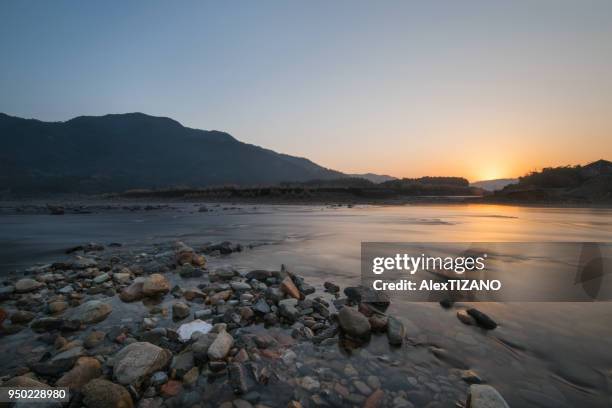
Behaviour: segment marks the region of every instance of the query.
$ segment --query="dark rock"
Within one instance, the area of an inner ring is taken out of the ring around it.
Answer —
[[[187,304],[180,302],[178,302],[173,304],[172,309],[173,320],[181,320],[187,317],[191,314],[190,308]]]
[[[363,338],[370,335],[371,327],[367,318],[356,310],[345,306],[338,314],[338,320],[343,331],[350,336],[358,338]]]
[[[393,317],[388,317],[387,333],[389,344],[393,345],[398,346],[402,345],[405,335],[405,329],[403,323],[397,319]]]
[[[133,403],[131,395],[125,388],[120,385],[116,384],[104,379],[93,379],[84,386],[82,390],[84,404],[89,408],[107,408],[111,407],[116,408],[133,408]]]
[[[340,291],[340,287],[330,282],[324,282],[324,287],[327,292],[334,294],[339,292]]]
[[[269,278],[273,276],[271,271],[265,270],[254,270],[249,272],[245,276],[247,280],[249,280],[254,279],[260,281],[264,281]]]
[[[497,323],[486,314],[476,309],[472,308],[467,310],[467,313],[472,316],[478,325],[488,330],[492,330],[497,327]]]
[[[270,307],[266,301],[262,298],[260,298],[253,306],[252,308],[255,312],[263,314],[266,314],[270,312]]]
[[[247,375],[246,370],[243,364],[239,363],[233,363],[228,365],[228,369],[229,379],[230,385],[235,394],[239,395],[244,394],[248,392],[248,388]]]
[[[56,318],[52,317],[42,317],[44,318],[39,318],[33,321],[30,325],[31,329],[36,332],[41,332],[55,330],[59,330],[63,323],[63,319]]]
[[[26,311],[18,310],[11,315],[10,319],[13,324],[21,324],[30,322],[35,316],[35,314],[29,311]]]

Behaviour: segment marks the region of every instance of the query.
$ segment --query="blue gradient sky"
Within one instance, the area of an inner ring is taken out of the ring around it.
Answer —
[[[190,127],[225,130],[241,140],[310,159],[341,171],[390,173],[397,176],[460,175],[475,179],[515,176],[543,166],[582,163],[601,158],[612,159],[612,1],[551,1],[433,1],[429,2],[391,1],[282,1],[162,2],[4,1],[0,3],[0,112],[45,120],[66,120],[75,116],[138,111],[172,117]]]

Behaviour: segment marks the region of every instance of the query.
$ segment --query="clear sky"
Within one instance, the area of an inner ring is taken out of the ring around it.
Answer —
[[[12,1],[0,1],[0,111],[13,115],[56,121],[78,116],[138,111],[173,118],[190,127],[224,130],[243,141],[308,158],[322,165],[346,172],[374,172],[410,177],[425,175],[460,175],[472,180],[514,176],[545,166],[584,163],[601,158],[612,159],[612,1],[547,0],[519,1],[241,1]]]

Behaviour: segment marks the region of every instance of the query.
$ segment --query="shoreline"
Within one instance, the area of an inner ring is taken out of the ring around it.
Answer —
[[[8,279],[0,293],[3,321],[1,346],[17,349],[3,358],[3,386],[30,387],[64,386],[70,388],[74,404],[89,404],[100,398],[106,406],[145,407],[211,406],[236,407],[317,406],[322,403],[333,406],[359,405],[364,407],[405,406],[418,395],[409,393],[410,385],[397,385],[384,372],[398,370],[394,362],[409,350],[421,349],[432,362],[443,366],[419,374],[434,381],[444,372],[444,382],[426,387],[421,400],[463,404],[471,393],[472,400],[493,395],[502,408],[503,399],[493,387],[474,385],[481,382],[479,375],[468,368],[459,369],[448,351],[423,343],[398,319],[385,313],[390,301],[383,293],[370,293],[362,287],[341,288],[327,281],[323,290],[313,287],[283,266],[278,270],[251,270],[245,273],[229,267],[217,267],[216,257],[223,253],[241,252],[241,247],[224,244],[196,250],[178,241],[171,247],[159,246],[134,254],[123,251],[121,246],[86,245],[71,250],[73,259],[31,269],[26,277]],[[383,347],[384,354],[369,354],[369,347]],[[363,358],[369,362],[362,368],[351,361]],[[479,324],[473,320],[468,323],[458,320],[456,324]],[[19,345],[8,344],[14,337]]]

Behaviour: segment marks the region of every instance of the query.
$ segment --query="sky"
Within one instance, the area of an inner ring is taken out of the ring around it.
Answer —
[[[349,173],[372,172],[397,176],[454,175],[476,180],[518,176],[543,167],[586,163],[602,158],[612,160],[612,2],[607,0],[457,1],[279,1],[107,1],[101,2],[8,0],[0,2],[0,113],[49,121],[61,121],[82,115],[135,112],[171,117],[192,128],[224,130],[242,141],[310,159],[326,167]]]

